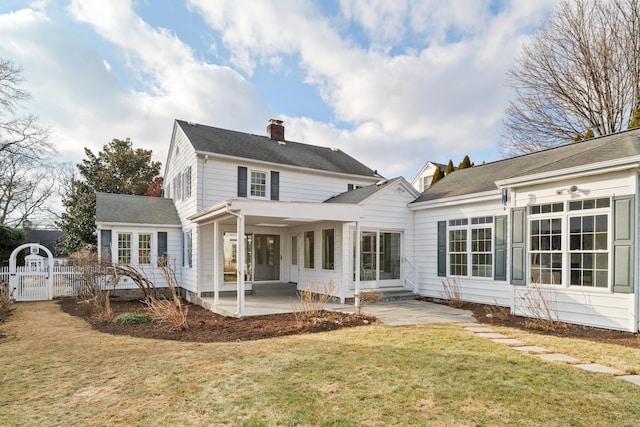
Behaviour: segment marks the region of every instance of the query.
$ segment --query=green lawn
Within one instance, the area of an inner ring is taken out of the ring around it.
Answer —
[[[221,425],[384,426],[393,425],[636,426],[640,424],[640,388],[625,381],[583,371],[563,364],[546,362],[476,336],[455,325],[431,325],[408,327],[370,326],[327,333],[239,343],[199,344],[146,340],[100,334],[90,329],[82,320],[63,314],[55,303],[19,303],[13,316],[0,330],[8,337],[0,340],[0,425],[127,425]],[[616,360],[640,371],[637,351],[576,341],[576,345],[610,356],[620,350]]]

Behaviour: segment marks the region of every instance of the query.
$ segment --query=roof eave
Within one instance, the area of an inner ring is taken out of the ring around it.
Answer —
[[[640,156],[633,156],[620,159],[611,160],[603,162],[587,164],[561,170],[562,171],[552,171],[495,181],[496,186],[500,189],[505,188],[516,188],[524,186],[554,182],[580,176],[582,177],[596,175],[604,173],[635,169],[640,168]]]
[[[463,204],[484,202],[488,201],[501,200],[501,190],[492,190],[483,192],[473,193],[456,196],[437,199],[420,202],[409,203],[409,209],[414,210],[445,207],[454,206]]]

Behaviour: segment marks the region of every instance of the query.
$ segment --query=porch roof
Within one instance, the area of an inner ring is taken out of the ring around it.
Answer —
[[[186,219],[199,224],[216,222],[234,224],[237,215],[245,215],[245,225],[253,226],[289,227],[312,222],[323,221],[354,222],[359,221],[363,216],[363,206],[354,204],[303,202],[292,202],[240,199],[231,199],[200,211]]]

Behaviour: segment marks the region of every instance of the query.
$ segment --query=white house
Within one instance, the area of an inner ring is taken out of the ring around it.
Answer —
[[[420,195],[405,179],[399,178],[389,181],[340,150],[286,141],[282,122],[273,119],[264,137],[176,120],[174,125],[165,172],[165,200],[174,206],[179,219],[182,247],[168,249],[168,257],[178,261],[180,282],[184,296],[195,303],[204,297],[217,301],[221,292],[234,291],[238,296],[238,314],[243,313],[243,295],[256,283],[294,282],[301,289],[312,284],[336,284],[332,295],[343,302],[354,297],[360,289],[402,289],[415,286],[415,265],[411,262],[413,243],[412,214],[406,206]],[[109,209],[116,215],[107,217],[105,201],[114,195],[98,194],[96,206],[100,248],[116,262],[136,261],[140,235],[150,236],[152,252],[158,238],[152,231],[160,222],[141,211],[134,214],[127,210]],[[130,196],[115,196],[136,199],[142,207],[146,198]],[[124,259],[119,255],[124,252],[133,254]]]
[[[294,282],[301,289],[313,283],[335,283],[334,296],[344,303],[364,290],[406,289],[420,295],[441,298],[445,287],[457,286],[463,300],[508,306],[517,314],[533,315],[540,300],[549,303],[552,315],[562,321],[629,331],[639,331],[637,223],[638,168],[640,164],[640,130],[634,130],[456,171],[420,193],[402,177],[388,180],[341,151],[285,140],[283,122],[271,120],[265,137],[176,120],[164,173],[166,208],[176,210],[172,220],[164,224],[143,209],[134,215],[125,209],[106,220],[104,199],[115,196],[97,195],[97,223],[100,248],[115,261],[136,261],[141,235],[150,235],[152,252],[161,246],[157,240],[165,238],[168,257],[177,261],[183,295],[195,302],[211,297],[215,305],[221,292],[236,291],[239,315],[243,313],[244,293],[255,283]],[[427,172],[419,174],[414,183],[424,182]],[[130,249],[131,258],[119,258]]]

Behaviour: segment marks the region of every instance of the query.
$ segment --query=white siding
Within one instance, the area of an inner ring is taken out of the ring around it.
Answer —
[[[421,295],[437,298],[443,298],[443,277],[437,276],[437,221],[447,221],[451,219],[508,215],[509,210],[504,210],[499,198],[493,201],[432,209],[424,209],[415,211],[415,255],[418,273],[419,293]],[[462,298],[467,301],[489,304],[510,305],[512,297],[512,288],[507,281],[495,281],[489,278],[461,277],[457,279],[459,284]],[[507,257],[507,277],[509,277],[509,257]]]
[[[510,208],[540,204],[564,202],[570,200],[590,199],[618,195],[635,194],[636,177],[635,173],[626,171],[606,175],[588,177],[519,188],[511,194],[507,209],[503,210],[499,199],[490,202],[468,203],[456,206],[415,210],[415,247],[419,273],[420,295],[441,298],[443,289],[442,278],[437,276],[437,222],[466,217],[510,215]],[[566,286],[541,286],[544,295],[548,296],[554,307],[554,316],[563,321],[591,326],[636,331],[638,326],[634,324],[636,308],[636,294],[615,294],[609,289],[601,289],[570,287]],[[485,279],[459,278],[462,299],[467,301],[510,306],[516,314],[523,315],[531,314],[526,307],[525,296],[533,292],[531,286],[510,286],[510,245],[508,245],[507,262],[507,282]],[[508,243],[511,234],[509,218],[508,223]],[[575,184],[577,191],[573,192],[567,191]],[[636,293],[638,286],[638,279],[636,274]]]
[[[376,179],[359,178],[355,179],[351,177],[312,171],[298,170],[282,166],[258,164],[247,161],[233,161],[217,159],[210,157],[206,163],[204,175],[204,207],[214,205],[226,200],[237,197],[237,166],[245,166],[249,171],[253,170],[267,172],[267,180],[271,171],[279,171],[279,201],[321,202],[337,194],[347,192],[347,184],[368,185],[375,183]]]
[[[180,278],[182,265],[177,258],[182,256],[181,243],[181,234],[179,229],[159,226],[124,226],[120,225],[116,226],[106,226],[102,225],[101,230],[111,230],[112,235],[111,248],[111,259],[116,263],[118,259],[118,234],[126,233],[131,235],[131,265],[139,269],[153,282],[156,287],[166,287],[166,281],[161,269],[157,267],[158,263],[158,247],[157,232],[167,232],[167,245],[168,261],[171,268],[175,270],[177,278]],[[151,263],[142,265],[137,263],[138,255],[138,236],[141,234],[151,234],[152,238],[151,243]],[[138,286],[128,278],[122,277],[119,281],[118,289],[124,289],[135,288]]]

